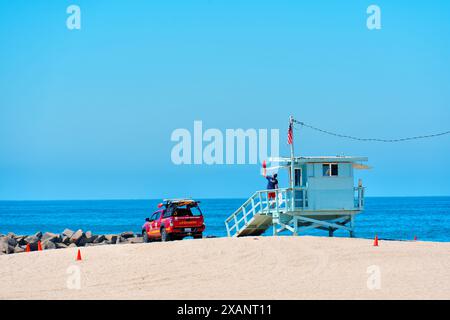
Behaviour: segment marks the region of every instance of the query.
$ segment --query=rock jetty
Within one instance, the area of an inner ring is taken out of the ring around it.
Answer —
[[[135,243],[142,243],[143,239],[141,235],[136,234],[131,231],[122,232],[121,234],[107,234],[95,235],[90,231],[84,232],[81,229],[76,231],[65,229],[61,234],[48,232],[44,233],[38,232],[33,235],[16,235],[13,233],[9,233],[5,235],[0,234],[0,255],[25,252],[28,245],[31,252],[32,251],[37,251],[40,243],[41,250],[56,249],[60,249],[72,247],[79,247],[116,244]]]

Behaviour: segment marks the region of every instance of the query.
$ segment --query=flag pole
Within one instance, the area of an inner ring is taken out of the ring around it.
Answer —
[[[291,160],[291,171],[290,184],[290,188],[293,189],[294,187],[294,181],[295,177],[294,172],[294,144],[293,125],[294,125],[293,116],[291,115],[289,119],[289,127],[291,131],[292,137],[292,143],[290,144]]]

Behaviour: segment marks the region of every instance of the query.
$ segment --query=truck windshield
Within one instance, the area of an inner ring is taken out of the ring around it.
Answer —
[[[177,217],[195,216],[199,216],[202,214],[198,206],[196,205],[194,206],[190,205],[186,205],[184,206],[172,207],[171,209],[172,215],[172,216]]]

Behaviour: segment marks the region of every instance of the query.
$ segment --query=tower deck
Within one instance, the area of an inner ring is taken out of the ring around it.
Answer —
[[[336,230],[340,229],[348,231],[351,237],[354,236],[354,216],[362,211],[364,206],[364,188],[361,186],[354,188],[354,201],[352,205],[337,209],[335,208],[317,208],[311,204],[308,198],[308,188],[303,187],[295,188],[289,188],[270,190],[263,190],[255,192],[247,201],[225,220],[225,224],[228,236],[232,237],[251,236],[260,235],[271,227],[274,235],[286,230],[291,232],[296,235],[306,230],[315,228],[328,231],[331,237]],[[270,194],[274,194],[275,197],[270,198]]]

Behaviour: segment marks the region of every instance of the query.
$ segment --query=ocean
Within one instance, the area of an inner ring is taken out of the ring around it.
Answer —
[[[0,234],[11,232],[18,234],[33,234],[39,231],[48,231],[58,233],[67,228],[74,230],[79,229],[86,231],[90,230],[96,234],[117,233],[128,231],[140,232],[140,228],[146,217],[156,210],[159,200],[91,200],[87,201],[0,201]],[[376,234],[382,239],[412,240],[416,235],[419,240],[430,241],[450,241],[450,197],[367,197],[365,203],[365,211],[356,217],[356,237],[363,238],[373,238]],[[204,235],[222,237],[227,235],[223,221],[243,203],[246,199],[204,199],[200,204],[207,226]],[[327,232],[316,230],[302,234],[324,236],[328,236]],[[335,236],[347,237],[349,233],[342,231],[336,231]],[[270,229],[266,235],[272,234]]]

